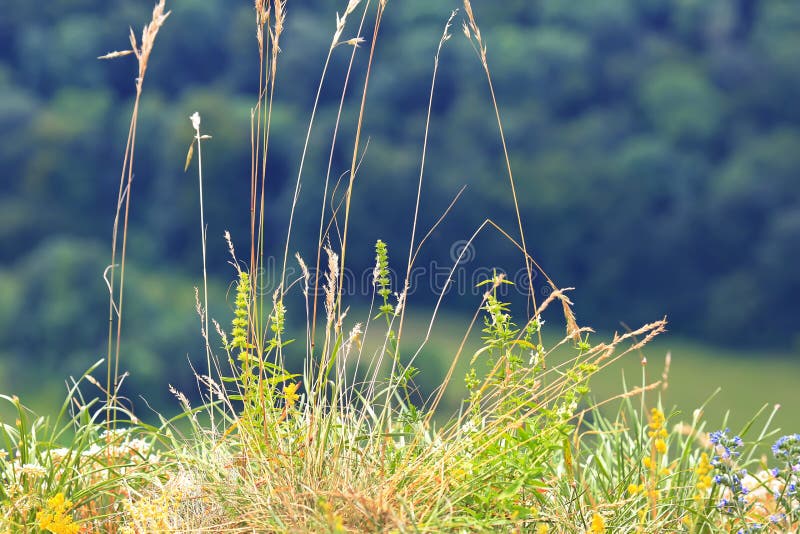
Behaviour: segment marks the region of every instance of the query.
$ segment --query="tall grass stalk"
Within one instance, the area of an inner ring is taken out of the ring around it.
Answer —
[[[334,154],[341,123],[342,114],[358,46],[358,41],[351,50],[341,92],[334,127],[331,135],[331,139],[320,210],[320,220],[317,244],[313,296],[313,307],[311,321],[309,357],[312,359],[316,340],[317,307],[319,300],[319,277],[321,258],[324,246],[323,239],[329,235],[327,229],[323,232],[331,176],[334,158]],[[356,39],[360,39],[370,5],[370,0],[365,0],[359,24],[356,33]],[[355,9],[360,0],[350,0],[345,13],[345,20],[351,8]],[[334,212],[334,218],[338,207]]]
[[[378,0],[372,38],[370,42],[370,49],[362,92],[358,117],[356,124],[355,137],[353,147],[348,186],[345,192],[345,212],[342,236],[340,272],[344,272],[347,246],[347,242],[353,186],[355,181],[360,149],[360,141],[365,113],[367,92],[379,31],[387,0]],[[341,303],[343,278],[340,278],[337,294],[337,321],[342,318]]]
[[[99,59],[107,59],[134,54],[138,64],[138,74],[135,85],[136,90],[121,173],[112,233],[112,246],[111,261],[107,271],[107,282],[109,290],[109,320],[107,354],[107,370],[106,391],[114,394],[108,400],[113,407],[117,401],[115,394],[118,391],[121,335],[128,228],[133,177],[133,168],[139,107],[149,60],[158,32],[170,14],[165,8],[165,0],[160,0],[154,7],[150,23],[144,26],[140,44],[131,28],[129,36],[131,46],[130,50],[109,53]],[[122,238],[119,267],[119,287],[115,288],[120,215],[123,217]]]
[[[415,249],[415,240],[418,223],[427,150],[434,94],[441,53],[443,46],[451,37],[450,28],[457,11],[453,10],[447,20],[435,54],[425,122],[424,136],[422,144],[422,148],[416,198],[412,223],[406,272],[402,290],[403,295],[407,295],[410,289],[410,281],[414,260],[416,256]],[[398,329],[398,354],[399,352],[399,341],[402,337],[404,321],[407,309],[407,305],[401,308]],[[417,246],[421,247],[422,242]]]
[[[468,18],[468,23],[464,23],[463,30],[478,55],[486,77],[498,128],[499,135],[504,157],[519,232],[528,279],[531,286],[530,296],[534,315],[536,315],[536,295],[533,289],[533,272],[528,253],[521,213],[517,196],[515,183],[498,103],[496,98],[487,56],[487,46],[484,42],[479,28],[476,21],[470,0],[464,0],[463,5]],[[568,312],[568,307],[565,303],[564,308]],[[543,342],[540,335],[539,343]],[[574,328],[570,324],[568,328]]]
[[[212,353],[209,340],[209,329],[208,282],[206,257],[207,237],[207,227],[205,222],[204,211],[202,157],[202,141],[211,137],[207,135],[202,135],[200,130],[201,120],[199,113],[195,112],[190,118],[195,134],[191,148],[196,144],[197,148],[200,219],[203,279],[203,309],[199,310],[202,323],[202,336],[205,342],[206,362],[206,371],[209,377],[213,375],[212,360]],[[209,385],[208,400],[213,402],[213,391]],[[214,410],[210,411],[212,430],[214,427]],[[187,157],[187,167],[189,162]]]

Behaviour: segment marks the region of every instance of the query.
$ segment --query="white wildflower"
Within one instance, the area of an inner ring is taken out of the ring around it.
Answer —
[[[47,474],[47,470],[42,466],[38,464],[32,463],[23,464],[19,470],[19,475],[29,475],[33,477],[43,477]]]
[[[194,129],[199,133],[201,118],[198,112],[194,112],[190,117],[191,122]]]

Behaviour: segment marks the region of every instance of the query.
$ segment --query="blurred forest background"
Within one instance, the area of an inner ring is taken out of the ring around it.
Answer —
[[[674,336],[758,360],[767,353],[797,359],[800,346],[800,12],[796,0],[473,0],[486,43],[508,139],[530,251],[560,286],[573,286],[579,322],[607,331],[667,316]],[[134,87],[134,59],[97,62],[96,56],[128,47],[128,25],[139,32],[152,7],[152,0],[53,0],[44,5],[26,0],[3,0],[0,25],[0,389],[41,386],[44,374],[58,380],[105,355],[108,305],[102,274],[110,258],[111,227]],[[191,389],[187,360],[204,361],[192,291],[202,276],[196,176],[182,171],[192,133],[188,116],[199,110],[205,131],[214,137],[203,146],[213,314],[224,325],[230,324],[226,293],[232,275],[222,234],[228,228],[242,251],[249,237],[250,113],[259,84],[253,8],[249,1],[175,0],[167,3],[173,13],[157,40],[145,85],[133,184],[123,361],[140,391],[158,383],[157,397],[167,397],[166,380]],[[365,130],[370,145],[354,192],[350,264],[354,270],[371,269],[375,238],[386,240],[398,268],[405,264],[434,52],[454,1],[390,0],[369,89]],[[434,101],[421,222],[427,230],[464,184],[468,188],[424,250],[419,264],[450,266],[452,243],[467,238],[487,216],[517,234],[493,112],[482,71],[456,19],[454,37],[444,48]],[[270,253],[281,254],[303,139],[337,9],[343,11],[346,1],[289,0],[287,26],[279,62],[268,180]],[[314,257],[327,154],[349,48],[342,47],[335,56],[312,140],[292,246],[308,260]],[[470,267],[497,266],[512,271],[522,265],[517,251],[494,233],[478,238]],[[346,128],[334,161],[334,176],[348,169],[353,132]],[[475,309],[478,293],[447,298],[450,318]],[[363,75],[365,48],[351,86],[346,121],[351,125]],[[420,286],[410,304],[431,303],[434,293]]]

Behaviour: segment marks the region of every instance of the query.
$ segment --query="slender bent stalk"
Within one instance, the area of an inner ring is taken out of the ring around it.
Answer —
[[[212,363],[211,350],[209,342],[208,300],[207,267],[207,229],[204,217],[203,183],[202,162],[202,150],[201,146],[203,138],[208,136],[201,136],[200,129],[200,116],[196,111],[191,117],[192,124],[195,131],[195,140],[197,145],[198,163],[198,175],[199,193],[201,236],[203,279],[203,289],[204,307],[202,315],[203,327],[203,336],[205,343],[207,371],[209,377],[212,377]],[[214,410],[209,410],[211,421],[211,428],[214,429]],[[213,389],[209,382],[209,402],[213,402]]]
[[[514,209],[522,247],[528,279],[530,297],[533,308],[533,316],[537,315],[537,305],[535,291],[533,285],[533,269],[529,258],[517,193],[503,126],[488,63],[486,47],[475,19],[470,0],[464,0],[464,7],[469,20],[469,26],[465,25],[464,29],[479,58],[487,80],[497,124],[513,201]],[[538,335],[540,345],[542,343],[541,331]],[[568,324],[568,330],[572,329],[572,325]],[[477,43],[476,48],[473,37]]]
[[[415,256],[414,252],[415,248],[415,239],[418,222],[422,191],[423,179],[425,167],[434,93],[440,58],[441,51],[446,41],[449,40],[451,35],[449,31],[453,19],[458,11],[453,10],[446,23],[434,59],[434,64],[429,95],[421,157],[416,201],[410,240],[406,274],[404,284],[403,291],[408,293],[411,273]],[[402,336],[405,314],[407,306],[403,306],[401,313],[398,329],[398,353],[400,340]]]
[[[130,33],[131,50],[108,53],[99,59],[109,59],[134,53],[138,62],[138,75],[136,79],[136,92],[120,178],[120,182],[112,234],[112,254],[108,281],[109,293],[109,322],[107,352],[107,378],[106,389],[108,406],[111,411],[116,407],[119,384],[119,372],[124,286],[130,206],[133,178],[133,169],[139,108],[148,61],[158,32],[170,13],[165,11],[165,0],[160,0],[153,9],[151,22],[144,26],[140,44],[131,29]],[[119,287],[115,288],[117,249],[120,216],[123,211],[122,243],[120,252],[119,275]],[[116,333],[114,329],[114,318],[116,314]]]
[[[345,218],[342,237],[342,245],[340,263],[340,272],[344,273],[351,199],[355,179],[358,160],[360,139],[366,106],[366,99],[377,40],[382,18],[386,4],[386,0],[379,0],[368,62],[363,88],[351,162],[349,182],[346,192],[345,209]],[[344,276],[340,276],[337,294],[337,320],[341,320],[341,301]]]
[[[353,46],[343,84],[334,128],[332,134],[320,212],[320,219],[315,270],[314,275],[314,288],[313,295],[314,301],[312,313],[312,322],[311,327],[309,357],[313,357],[313,351],[315,346],[316,324],[317,315],[320,263],[324,244],[323,240],[328,231],[323,232],[328,193],[336,143],[340,126],[344,104],[355,58],[357,48]],[[357,33],[360,37],[364,25],[371,0],[366,0]]]

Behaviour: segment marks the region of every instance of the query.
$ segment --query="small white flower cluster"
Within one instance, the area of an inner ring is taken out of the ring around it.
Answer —
[[[539,364],[541,360],[541,355],[537,347],[529,351],[530,355],[529,362],[529,366],[533,367]],[[536,318],[534,322],[536,325],[536,331],[540,330],[545,323],[545,319],[542,319],[541,315],[537,314]]]
[[[4,459],[9,455],[3,450],[4,454],[0,456],[0,483],[5,489],[6,496],[15,502],[18,509],[26,510],[34,504],[30,497],[30,493],[46,482],[48,470],[39,463],[34,461],[23,463],[19,460],[19,454],[14,461],[8,462]]]
[[[4,460],[9,456],[7,451],[3,450],[0,453],[0,481],[4,482],[14,480],[19,481],[23,476],[27,478],[28,482],[34,481],[47,476],[47,469],[36,461],[22,462],[20,452],[16,451],[14,461],[8,461]]]
[[[57,448],[49,450],[50,458],[54,464],[59,463],[68,457],[72,455],[72,450],[67,448]]]
[[[578,404],[577,400],[572,399],[569,403],[561,403],[556,410],[556,418],[564,420],[568,420],[572,418],[578,408]]]
[[[461,433],[466,435],[477,433],[479,430],[474,420],[468,419],[461,427]]]
[[[159,463],[160,456],[151,452],[151,444],[141,438],[133,437],[127,429],[104,431],[99,440],[80,452],[62,447],[42,451],[35,457],[23,463],[20,451],[16,450],[13,461],[6,460],[9,454],[6,450],[0,451],[0,484],[24,483],[27,487],[44,482],[51,470],[71,469],[73,463],[97,463],[99,469],[92,470],[93,476],[102,476],[104,466],[111,460],[122,470],[148,464]],[[71,465],[64,467],[65,461]]]
[[[29,476],[35,478],[44,477],[47,473],[47,469],[37,463],[25,463],[20,466],[17,470],[17,474],[21,476]],[[14,467],[12,463],[12,468]]]
[[[81,454],[84,456],[95,457],[111,457],[128,459],[135,463],[157,463],[160,458],[158,454],[151,454],[151,444],[140,438],[132,437],[129,429],[116,429],[104,431],[101,435],[101,438],[106,444],[102,446],[95,444]]]

